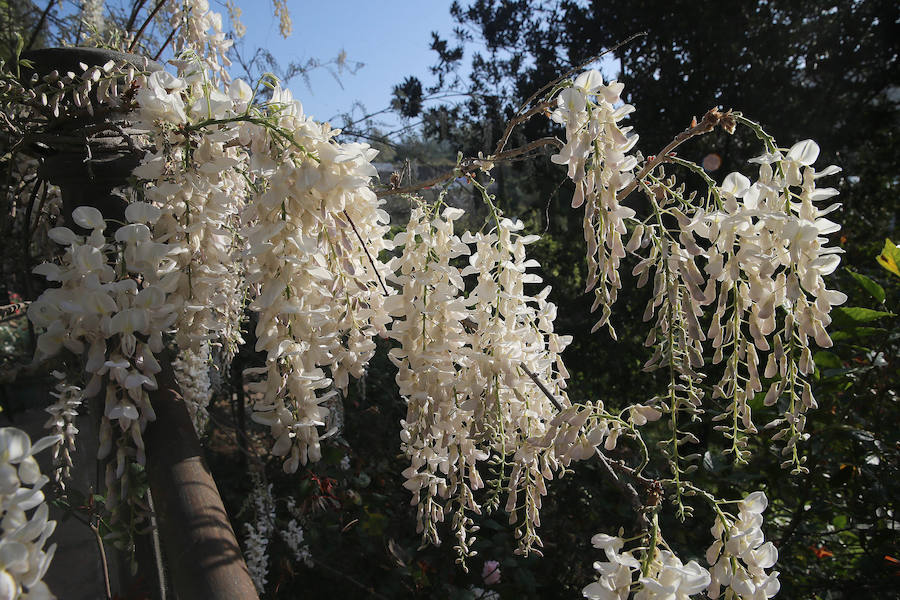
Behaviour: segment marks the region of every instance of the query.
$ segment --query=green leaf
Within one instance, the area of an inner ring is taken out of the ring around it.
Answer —
[[[883,267],[900,278],[900,248],[889,239],[885,239],[884,247],[880,255],[876,257],[876,261]]]
[[[885,292],[882,286],[867,276],[846,269],[850,274],[862,288],[866,290],[878,303],[883,303],[885,300]]]
[[[828,351],[819,351],[815,353],[814,358],[815,364],[821,369],[834,369],[842,367],[842,363],[838,356]]]
[[[15,34],[16,39],[16,43],[14,55],[17,59],[20,55],[24,48],[25,42],[24,38],[18,33]]]
[[[833,317],[836,325],[843,326],[873,321],[886,317],[892,317],[896,314],[889,312],[876,310],[859,307],[838,307],[833,312]]]
[[[834,342],[849,340],[855,338],[866,337],[882,333],[886,331],[884,328],[872,327],[852,327],[841,331],[837,331],[829,335]]]

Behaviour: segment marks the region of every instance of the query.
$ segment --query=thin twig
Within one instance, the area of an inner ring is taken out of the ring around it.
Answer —
[[[166,4],[167,0],[160,0],[151,12],[135,35],[135,36],[128,48],[128,52],[133,52],[137,44],[145,30],[162,7]]]
[[[611,463],[599,448],[595,448],[595,453],[609,478],[612,479],[613,483],[629,497],[632,505],[635,509],[639,516],[638,519],[642,527],[647,526],[650,524],[644,511],[645,505],[640,495],[631,483],[623,482],[615,472],[612,465],[620,463]]]
[[[362,247],[370,263],[381,286],[383,291],[386,296],[390,295],[383,281],[375,263],[369,251],[365,242],[362,238],[354,223],[345,209],[343,213],[348,220]]]
[[[177,29],[173,27],[169,35],[165,41],[156,53],[153,58],[154,61],[158,61],[160,57],[165,49],[173,39],[177,31]]]
[[[112,600],[112,594],[110,584],[109,571],[108,564],[103,541],[97,526],[92,523],[89,523],[89,527],[94,533],[99,551],[100,555],[105,587],[105,591],[107,600]]]
[[[376,192],[376,196],[380,198],[386,196],[404,194],[409,194],[424,189],[426,189],[460,175],[461,169],[456,169],[418,183],[403,187],[393,188]]]
[[[519,365],[523,370],[532,380],[550,401],[558,411],[563,412],[563,407],[534,373],[524,364],[524,362]]]
[[[504,132],[497,144],[494,154],[496,155],[502,152],[513,130],[517,125],[528,121],[531,117],[548,109],[552,104],[553,100],[545,100],[527,111],[510,119]]]
[[[666,161],[669,154],[676,148],[690,138],[710,132],[727,118],[733,120],[730,111],[723,113],[719,112],[718,108],[714,107],[708,111],[700,122],[688,128],[679,134],[642,168],[631,183],[618,193],[617,200],[621,203],[638,185],[645,176],[662,163]]]
[[[533,151],[544,146],[551,145],[561,147],[563,143],[554,137],[544,137],[525,145],[486,157],[470,158],[463,159],[457,168],[427,180],[403,187],[381,190],[375,193],[379,198],[392,195],[407,194],[428,188],[458,176],[465,176],[481,168],[486,163],[501,162],[505,160],[510,160]]]
[[[42,13],[37,24],[32,33],[27,44],[24,49],[29,51],[37,39],[37,38],[44,25],[51,10],[56,2],[56,0],[49,0],[47,6]]]
[[[603,56],[616,50],[639,37],[648,35],[646,31],[634,34],[604,51],[589,58],[554,80],[546,84],[533,93],[520,107],[517,116],[510,120],[504,133],[498,142],[495,154],[501,152],[505,146],[515,126],[527,120],[550,105],[550,101],[544,101],[526,112],[526,108],[542,94],[564,80],[570,77],[590,64],[598,60]]]
[[[124,29],[126,32],[130,32],[135,23],[137,17],[140,11],[143,7],[147,0],[138,0],[134,5],[131,14],[127,23]]]

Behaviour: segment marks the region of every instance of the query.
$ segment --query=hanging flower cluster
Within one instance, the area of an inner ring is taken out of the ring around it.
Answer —
[[[92,232],[89,236],[82,236],[65,227],[54,228],[50,233],[52,239],[66,248],[59,264],[44,263],[34,270],[61,287],[47,289],[29,308],[29,319],[44,330],[37,342],[38,360],[52,356],[64,348],[85,356],[84,370],[89,382],[83,392],[85,399],[104,391],[103,419],[100,428],[101,442],[97,457],[103,459],[114,454],[116,460],[107,464],[106,480],[111,504],[119,497],[127,497],[129,483],[127,462],[145,463],[145,451],[142,434],[147,424],[156,419],[147,391],[157,389],[156,375],[161,369],[155,355],[163,350],[162,333],[171,327],[176,317],[172,305],[167,303],[164,286],[147,278],[139,287],[138,280],[129,276],[129,269],[140,268],[141,276],[159,272],[164,257],[150,241],[151,233],[145,224],[138,222],[120,228],[115,235],[117,241],[108,241],[103,232],[106,227],[102,214],[93,207],[79,207],[71,214],[74,224]],[[131,218],[146,205],[130,205],[126,215]]]
[[[839,172],[833,165],[818,173],[812,166],[820,152],[815,142],[808,140],[794,144],[785,157],[778,151],[752,160],[760,165],[759,181],[753,182],[738,173],[727,176],[720,190],[722,206],[706,215],[699,210],[691,224],[693,232],[709,241],[707,273],[719,285],[718,302],[708,334],[716,351],[715,362],[722,359],[724,349],[730,347],[730,363],[713,396],[726,398],[736,419],[728,435],[737,445],[742,431],[754,432],[748,401],[763,388],[763,379],[770,379],[764,403],[770,407],[786,396],[786,410],[769,427],[783,427],[775,439],[785,439],[785,467],[805,471],[795,445],[804,437],[805,411],[816,406],[809,381],[804,378],[814,370],[810,340],[825,348],[833,344],[824,328],[831,322],[830,309],[846,300],[844,293],[826,289],[823,277],[832,273],[840,263],[839,248],[828,247],[826,235],[839,230],[839,225],[823,217],[840,207],[836,202],[822,209],[813,204],[837,196],[837,189],[815,187],[818,178]],[[747,375],[743,386],[740,380],[743,366]],[[741,456],[739,445],[734,450]]]
[[[209,373],[211,361],[208,345],[203,345],[199,352],[188,350],[183,350],[172,364],[175,378],[181,392],[182,399],[186,404],[196,432],[200,435],[206,431],[209,421],[209,416],[207,408],[212,395]]]
[[[170,303],[176,307],[178,317],[175,326],[178,347],[198,352],[203,344],[213,339],[222,342],[231,353],[241,341],[239,324],[242,314],[244,296],[239,255],[241,248],[233,233],[239,226],[239,215],[248,194],[246,179],[241,172],[247,161],[246,150],[229,143],[239,136],[237,124],[223,124],[208,132],[191,129],[189,124],[231,119],[243,109],[238,105],[247,85],[237,81],[229,87],[229,95],[209,87],[205,72],[187,64],[182,78],[160,71],[152,73],[136,95],[140,119],[148,127],[156,149],[148,153],[133,174],[145,182],[142,192],[147,205],[136,218],[152,227],[153,240],[166,255],[166,285]]]
[[[568,176],[576,185],[571,207],[577,208],[584,204],[583,232],[587,247],[588,273],[586,291],[596,290],[596,302],[592,310],[602,305],[603,315],[597,326],[608,325],[614,340],[616,334],[608,321],[621,284],[618,270],[621,259],[626,256],[621,237],[628,232],[624,221],[635,216],[635,211],[618,203],[617,192],[627,186],[634,178],[632,171],[637,165],[636,157],[625,154],[637,143],[638,135],[629,135],[632,127],[621,127],[617,124],[634,110],[633,105],[621,104],[620,97],[624,85],[616,81],[604,84],[601,74],[594,69],[578,76],[571,85],[560,92],[557,98],[558,106],[551,114],[552,121],[566,125],[566,143],[559,153],[550,158],[555,163],[568,165]]]
[[[608,561],[594,563],[594,568],[599,574],[598,579],[583,589],[583,596],[591,600],[627,600],[635,589],[634,600],[687,600],[690,596],[706,590],[710,583],[710,573],[693,560],[685,564],[671,551],[659,549],[648,550],[644,562],[636,558],[633,551],[620,552],[626,542],[621,538],[598,533],[592,539],[593,547],[604,550]]]
[[[711,111],[666,148],[721,126],[730,132],[737,124],[753,129],[765,146],[756,182],[736,172],[719,184],[694,165],[668,151],[648,161],[629,154],[638,137],[620,123],[634,108],[621,102],[622,85],[591,70],[556,88],[542,102],[557,102],[550,119],[565,126],[566,142],[552,160],[566,165],[575,190],[572,207],[584,206],[583,232],[587,244],[588,288],[602,312],[595,328],[608,327],[621,280],[619,269],[628,252],[635,255],[639,287],[653,282],[644,317],[652,325],[644,343],[653,350],[644,367],[666,375],[665,392],[627,404],[617,415],[603,401],[572,403],[565,392],[568,373],[560,355],[572,338],[556,334],[549,286],[534,294],[529,287],[542,282],[526,250],[539,236],[524,235],[521,220],[504,218],[485,188],[473,178],[489,209],[490,228],[457,234],[460,209],[417,202],[406,228],[389,241],[388,216],[372,188],[375,151],[366,144],[338,143],[338,131],[310,119],[290,93],[267,78],[255,88],[228,77],[221,17],[203,0],[188,0],[165,10],[179,28],[177,73],[146,72],[118,63],[36,78],[31,90],[0,77],[0,84],[28,111],[54,118],[91,110],[93,101],[130,112],[146,153],[138,167],[124,223],[109,224],[95,207],[77,207],[70,219],[80,230],[57,226],[48,235],[64,249],[61,257],[34,270],[54,283],[28,310],[38,328],[37,359],[52,357],[64,348],[84,358],[85,387],[59,383],[49,424],[66,445],[58,448],[62,477],[69,464],[79,403],[103,393],[100,459],[108,458],[109,503],[129,496],[131,463],[144,464],[143,430],[156,417],[148,396],[157,386],[161,352],[170,340],[178,347],[177,375],[183,395],[199,420],[209,397],[208,361],[212,347],[228,361],[240,343],[244,308],[258,312],[256,351],[265,353],[265,366],[252,369],[253,419],[269,428],[286,473],[320,458],[332,400],[364,373],[379,334],[397,343],[389,352],[407,408],[400,440],[411,465],[403,473],[424,538],[439,544],[438,524],[449,514],[461,563],[471,556],[476,514],[505,505],[522,553],[540,552],[540,509],[547,482],[577,461],[597,456],[617,485],[622,477],[652,488],[642,473],[650,459],[639,429],[664,417],[670,434],[661,444],[673,477],[650,484],[671,488],[680,516],[687,516],[686,493],[708,499],[717,513],[709,570],[675,555],[659,534],[655,510],[630,551],[620,537],[594,536],[609,560],[595,564],[599,579],[584,589],[586,598],[684,599],[703,591],[759,600],[777,593],[776,551],[760,532],[765,498],[759,491],[740,503],[737,516],[722,510],[728,503],[696,490],[686,478],[699,454],[684,454],[699,441],[688,425],[713,406],[736,462],[747,460],[746,436],[757,433],[749,402],[765,390],[765,405],[779,407],[775,438],[784,440],[785,467],[805,471],[797,446],[805,437],[805,412],[816,405],[807,376],[813,371],[811,342],[827,348],[831,308],[847,299],[824,283],[840,259],[825,237],[839,227],[824,217],[839,205],[818,206],[838,193],[816,182],[839,169],[814,170],[819,148],[809,140],[781,150],[759,126],[736,113]],[[259,588],[265,585],[266,543],[275,517],[260,495],[257,526],[248,526],[247,554]],[[671,165],[687,168],[707,182],[706,202],[663,171]],[[637,469],[606,458],[624,436],[637,442],[643,457]],[[651,213],[643,219],[624,202],[634,189],[644,194]],[[295,521],[285,541],[302,557],[302,531]],[[703,370],[709,353],[722,374],[710,387]],[[32,472],[19,466],[18,481],[39,486]],[[269,100],[256,103],[260,85],[269,85]]]
[[[42,475],[34,455],[59,441],[59,436],[44,437],[32,445],[28,435],[16,427],[0,428],[0,512],[3,516],[0,522],[0,598],[7,600],[51,600],[55,598],[42,580],[49,566],[56,549],[56,543],[45,550],[44,546],[56,527],[56,522],[48,520],[49,511],[42,489],[49,480],[46,475]]]
[[[269,564],[268,545],[275,532],[276,507],[272,492],[272,484],[264,484],[258,474],[253,474],[252,478],[254,486],[252,493],[248,498],[246,503],[253,511],[254,521],[245,523],[244,555],[251,577],[258,592],[263,593],[267,583]]]
[[[58,382],[52,395],[57,400],[45,409],[51,416],[44,426],[51,431],[52,435],[59,436],[59,440],[53,447],[53,459],[55,466],[53,480],[64,490],[66,483],[70,476],[73,465],[71,454],[75,451],[75,439],[78,432],[75,421],[84,399],[82,390],[79,386],[70,384],[66,380],[66,374],[58,371],[50,373]]]
[[[765,542],[761,527],[763,520],[762,514],[769,503],[763,492],[753,492],[738,503],[739,512],[736,517],[720,511],[711,532],[716,540],[706,552],[706,558],[711,567],[711,578],[708,592],[709,598],[717,598],[724,593],[726,598],[732,597],[742,600],[766,600],[776,595],[780,588],[777,571],[765,572],[777,562],[778,552],[772,542]]]
[[[241,137],[272,162],[260,165],[267,182],[243,216],[247,250],[247,276],[254,298],[249,307],[260,313],[256,350],[267,352],[267,366],[253,371],[266,377],[250,387],[263,395],[255,404],[253,419],[270,427],[276,441],[272,451],[275,456],[285,456],[284,468],[287,473],[321,457],[317,427],[324,426],[327,409],[321,404],[348,386],[349,375],[361,376],[376,347],[371,337],[384,330],[389,318],[384,311],[383,266],[377,259],[379,252],[391,246],[386,239],[388,216],[368,184],[376,172],[370,162],[376,152],[364,144],[338,144],[332,140],[337,132],[308,118],[288,91],[275,88],[270,105],[274,122],[268,128],[244,123]]]
[[[754,492],[738,503],[739,512],[737,518],[723,511],[726,502],[712,502],[717,518],[711,530],[715,540],[706,553],[706,558],[710,566],[708,570],[692,560],[685,564],[666,545],[654,519],[650,547],[644,546],[621,552],[626,542],[621,538],[599,533],[592,538],[593,547],[604,550],[608,561],[593,563],[599,578],[583,589],[583,596],[591,600],[658,600],[669,599],[686,600],[690,597],[705,592],[709,598],[725,597],[740,600],[766,600],[776,595],[780,588],[777,571],[766,572],[777,561],[777,551],[771,542],[765,542],[761,527],[763,520],[761,514],[768,504],[764,492]]]
[[[304,542],[305,534],[298,521],[299,511],[292,497],[284,498],[286,506],[289,519],[284,527],[276,522],[278,515],[276,499],[273,495],[273,485],[264,483],[259,474],[254,473],[250,475],[254,487],[242,510],[252,510],[253,520],[244,524],[243,553],[252,580],[259,594],[265,593],[268,582],[270,561],[269,545],[279,536],[291,552],[297,562],[301,562],[311,569],[314,565],[313,558],[308,545]]]
[[[445,499],[454,511],[453,524],[461,559],[471,555],[470,519],[465,512],[482,512],[473,492],[485,485],[478,465],[490,457],[495,503],[500,489],[507,486],[510,522],[518,524],[519,550],[526,553],[541,546],[536,531],[545,483],[561,467],[551,451],[527,442],[545,435],[557,409],[528,373],[546,384],[560,403],[568,404],[564,391],[567,373],[559,355],[572,338],[554,333],[555,306],[547,301],[548,287],[532,297],[523,286],[541,282],[538,276],[527,272],[539,265],[526,257],[526,245],[535,241],[537,236],[521,236],[522,222],[496,217],[496,228],[488,233],[455,235],[453,224],[464,212],[455,208],[435,209],[415,208],[406,229],[393,239],[404,251],[390,265],[401,291],[386,304],[394,319],[390,335],[401,344],[388,354],[398,368],[397,382],[408,403],[407,417],[402,423],[401,440],[412,465],[403,473],[418,509],[419,530],[437,544],[436,524],[444,519]],[[467,256],[469,265],[460,269],[455,258]]]
[[[174,42],[174,49],[177,55],[188,54],[202,65],[201,70],[205,71],[218,83],[231,81],[226,69],[232,64],[226,54],[234,42],[222,29],[223,22],[221,13],[210,10],[208,0],[180,0],[176,2],[167,2],[163,7],[173,32],[177,32]]]

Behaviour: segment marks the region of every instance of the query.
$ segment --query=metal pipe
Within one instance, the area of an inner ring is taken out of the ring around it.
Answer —
[[[186,406],[178,393],[169,361],[161,362],[164,371],[157,375],[159,389],[150,395],[157,420],[149,424],[144,435],[147,449],[147,471],[156,511],[164,553],[175,591],[179,600],[250,600],[258,598],[217,488],[205,460]]]

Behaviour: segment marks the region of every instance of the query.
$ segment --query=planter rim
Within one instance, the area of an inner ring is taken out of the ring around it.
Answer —
[[[79,63],[83,63],[89,66],[101,66],[110,60],[119,61],[123,60],[140,69],[145,69],[149,72],[163,70],[163,64],[140,55],[100,48],[78,47],[53,47],[31,50],[22,53],[21,58],[33,61],[34,65],[33,71],[43,75],[55,70],[62,72],[71,71],[80,71]]]

